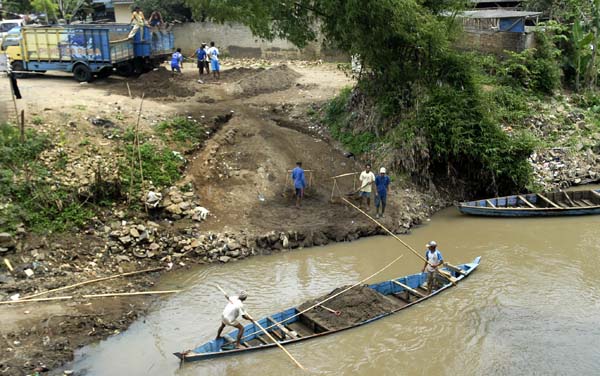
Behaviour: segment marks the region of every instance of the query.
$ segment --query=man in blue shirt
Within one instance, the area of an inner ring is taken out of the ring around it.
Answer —
[[[304,170],[302,168],[302,162],[296,162],[296,167],[292,171],[291,177],[294,183],[296,200],[296,208],[300,209],[301,203],[303,196],[305,187],[306,187]]]
[[[424,266],[422,271],[427,273],[427,285],[428,293],[430,293],[436,288],[437,282],[438,267],[443,264],[443,258],[441,252],[437,248],[437,242],[433,240],[426,244],[427,250],[425,254],[425,258],[427,261]]]
[[[181,53],[181,48],[177,48],[176,52],[172,54],[171,65],[172,71],[175,72],[181,73],[181,69],[183,68],[183,56]]]
[[[197,58],[197,66],[199,70],[199,77],[200,77],[204,74],[205,68],[206,70],[206,74],[210,74],[208,66],[207,59],[206,43],[202,43],[201,47],[196,50],[195,54]]]
[[[387,198],[387,194],[389,190],[390,178],[386,174],[386,169],[383,167],[380,168],[379,175],[375,179],[376,193],[375,200],[376,214],[376,218],[382,217],[383,219],[386,206]],[[379,209],[381,205],[381,216],[379,213]]]

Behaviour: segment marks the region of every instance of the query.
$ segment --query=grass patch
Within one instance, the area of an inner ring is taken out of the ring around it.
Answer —
[[[140,150],[144,180],[149,181],[156,186],[169,186],[173,184],[181,178],[181,169],[186,161],[177,153],[168,149],[160,149],[156,146],[149,143],[141,143]],[[133,146],[128,145],[125,149],[125,155],[128,157],[123,157],[120,162],[121,182],[126,187],[132,186],[137,193],[141,190],[141,174],[139,166],[137,150],[134,150]],[[133,167],[130,158],[134,154],[134,160]]]
[[[27,128],[24,142],[20,142],[19,129],[8,124],[1,124],[0,132],[0,225],[9,231],[13,231],[18,223],[25,222],[32,231],[42,233],[52,231],[64,231],[74,227],[82,226],[94,215],[94,211],[78,201],[76,192],[52,183],[51,173],[44,165],[39,162],[39,156],[50,144],[47,137]],[[58,163],[66,163],[66,156],[59,158]]]
[[[176,118],[159,123],[156,128],[160,133],[161,138],[167,142],[174,142],[175,144],[189,148],[193,147],[204,141],[207,137],[206,131],[204,126],[196,121],[183,117],[174,117]]]

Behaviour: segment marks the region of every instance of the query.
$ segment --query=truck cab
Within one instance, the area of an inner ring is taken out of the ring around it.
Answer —
[[[18,71],[23,69],[23,60],[21,48],[20,44],[21,38],[20,27],[15,27],[5,34],[0,43],[0,51],[5,54],[6,54],[13,69]]]
[[[14,19],[10,20],[4,20],[0,21],[0,39],[3,39],[8,32],[13,29],[13,28],[22,26],[24,24],[24,20],[22,19]]]

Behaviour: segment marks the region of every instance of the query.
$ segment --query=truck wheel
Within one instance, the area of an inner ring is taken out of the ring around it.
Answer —
[[[91,81],[92,77],[92,73],[90,69],[86,65],[80,64],[73,69],[73,74],[75,79],[79,82],[87,82]]]
[[[23,61],[13,61],[11,64],[11,70],[14,71],[24,71]],[[16,73],[14,74],[16,78],[21,78],[25,76],[25,74],[23,73]]]
[[[103,68],[97,73],[97,77],[100,78],[106,78],[110,76],[113,72],[113,69],[111,68]]]
[[[132,64],[129,62],[117,66],[117,73],[122,76],[127,77],[131,76],[133,73],[134,69],[133,64]]]

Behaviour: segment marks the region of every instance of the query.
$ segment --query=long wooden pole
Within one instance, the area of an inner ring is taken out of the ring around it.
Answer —
[[[92,298],[115,297],[129,296],[148,295],[158,295],[176,293],[180,292],[182,290],[166,290],[162,291],[146,291],[123,293],[115,293],[93,294],[82,295],[81,298],[88,299]],[[5,301],[0,302],[0,305],[13,304],[24,303],[41,302],[61,300],[69,300],[79,298],[78,296],[61,296],[57,297],[43,298],[21,299],[17,300]]]
[[[388,229],[385,226],[358,207],[342,196],[342,200],[363,214],[368,218],[379,226],[385,231],[398,241],[414,254],[426,263],[433,267],[437,267],[429,263],[427,259],[417,252],[411,247],[392,232]],[[456,285],[456,279],[448,273],[441,269],[437,269],[438,273],[448,279],[452,284]]]
[[[305,369],[287,350],[259,323],[247,312],[246,311],[246,315],[251,319],[253,323],[257,325],[261,330],[263,332],[282,350],[283,350],[288,357],[300,368],[305,371]],[[217,287],[231,303],[229,296],[218,284]]]
[[[309,307],[279,322],[267,327],[269,329],[277,326],[277,324],[282,324],[311,310],[339,296],[356,287],[365,283],[389,268],[398,261],[405,255],[401,254],[385,266],[369,276],[354,284],[333,295],[332,295],[321,301],[316,303]],[[245,335],[243,338],[247,338],[252,335],[257,333],[259,331]]]
[[[81,282],[74,284],[50,290],[34,294],[24,297],[18,300],[27,300],[51,293],[65,290],[88,284],[99,282],[116,278],[138,274],[156,271],[164,269],[164,267],[157,267],[153,268],[136,271],[119,274],[95,279]]]

